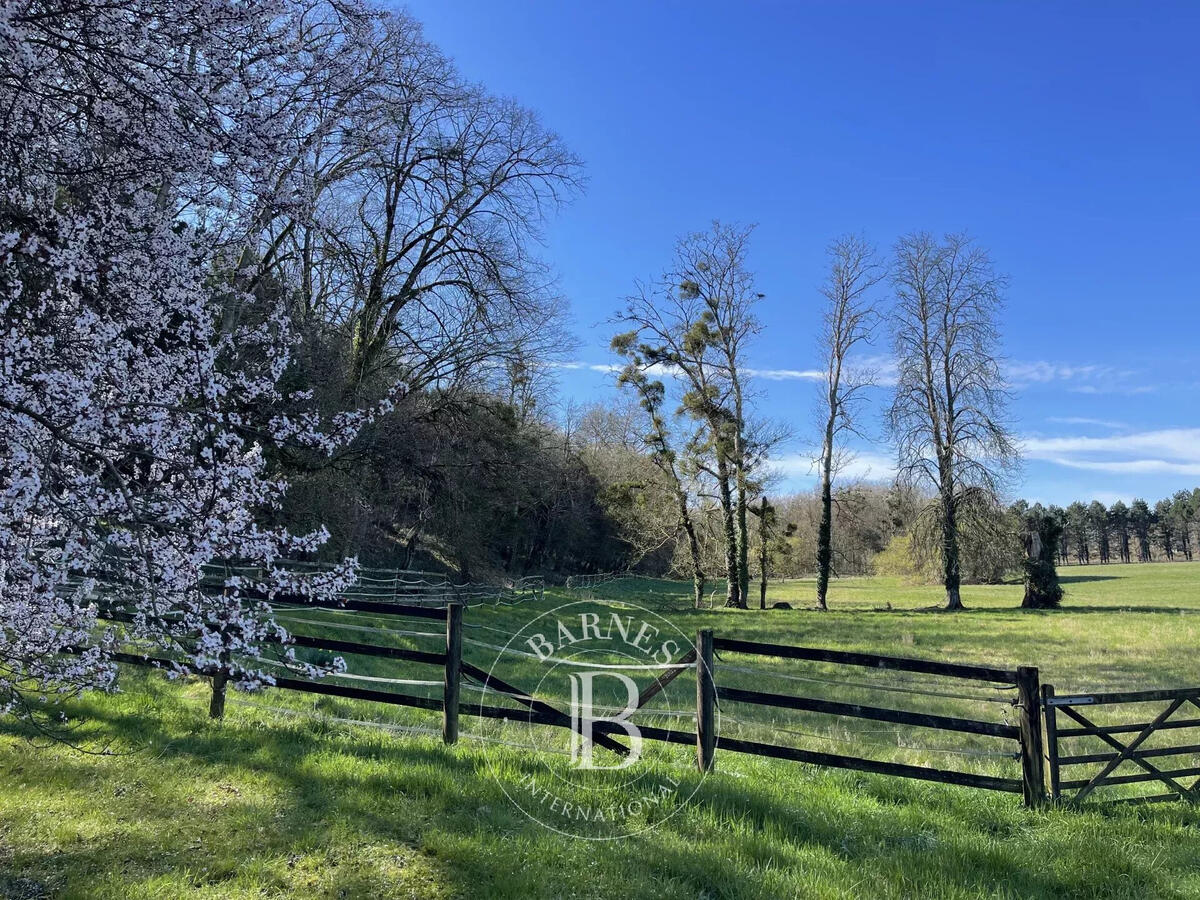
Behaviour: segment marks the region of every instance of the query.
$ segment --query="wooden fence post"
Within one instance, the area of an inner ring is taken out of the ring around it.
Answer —
[[[227,687],[230,677],[230,671],[228,666],[230,661],[230,653],[226,650],[222,650],[218,656],[218,666],[211,678],[211,693],[209,711],[210,718],[217,719],[222,719],[225,710]]]
[[[222,667],[213,675],[211,681],[211,692],[209,712],[210,718],[219,719],[223,717],[225,707],[227,687],[229,679],[228,671]]]
[[[1044,749],[1038,668],[1022,665],[1017,671],[1019,725],[1024,801],[1027,807],[1037,807],[1044,803],[1046,796],[1044,768]]]
[[[1054,685],[1044,684],[1041,689],[1043,702],[1045,734],[1048,789],[1050,801],[1055,802],[1060,801],[1060,778],[1058,758],[1057,719],[1057,708],[1045,702],[1053,699],[1055,695]]]
[[[697,696],[696,722],[697,764],[701,772],[711,771],[714,763],[716,738],[715,723],[715,704],[716,694],[713,673],[713,633],[711,629],[702,629],[698,631],[696,646],[696,674]]]
[[[455,602],[446,606],[446,650],[443,707],[443,739],[446,744],[454,744],[457,740],[459,731],[458,727],[461,669],[463,604]]]

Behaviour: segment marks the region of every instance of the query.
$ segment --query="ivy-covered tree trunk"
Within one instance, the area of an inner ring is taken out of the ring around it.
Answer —
[[[817,566],[816,602],[818,610],[827,610],[827,594],[832,562],[832,469],[834,416],[830,416],[827,426],[821,464],[821,498],[820,519],[818,527],[816,560]]]
[[[736,477],[736,517],[738,544],[738,565],[740,605],[744,608],[748,607],[749,586],[750,582],[749,555],[749,535],[748,531],[745,475],[742,463],[738,461]]]
[[[957,515],[957,503],[951,478],[944,476],[941,494],[942,514],[942,544],[943,578],[946,595],[946,610],[960,610],[964,608],[960,594],[961,577]]]
[[[766,601],[768,585],[768,567],[769,547],[768,543],[770,534],[771,516],[773,509],[769,504],[765,495],[762,499],[759,515],[760,531],[759,535],[760,595],[760,604],[759,608],[765,610],[767,606]]]
[[[1060,526],[1053,516],[1036,513],[1026,517],[1022,536],[1024,549],[1024,580],[1025,592],[1021,607],[1036,609],[1059,607],[1063,593],[1055,566],[1055,556]]]
[[[718,457],[718,486],[722,515],[723,533],[725,549],[725,564],[727,585],[726,606],[732,608],[745,608],[745,599],[740,592],[741,580],[738,564],[738,545],[732,492],[727,460],[721,453]]]
[[[687,495],[680,490],[677,495],[683,527],[687,536],[693,575],[694,603],[697,609],[701,608],[703,602],[706,580],[702,561],[700,545],[697,533],[688,508]]]

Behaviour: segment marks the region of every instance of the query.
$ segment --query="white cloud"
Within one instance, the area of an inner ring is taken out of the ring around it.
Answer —
[[[1113,367],[1092,364],[1084,365],[1075,365],[1041,361],[1010,361],[1005,366],[1005,375],[1013,385],[1054,382],[1059,381],[1088,380],[1119,374]]]
[[[1073,469],[1121,474],[1164,474],[1194,476],[1200,474],[1200,427],[1157,430],[1104,437],[1078,436],[1052,437],[1028,437],[1022,440],[1022,452],[1027,458],[1044,461]]]
[[[588,363],[580,361],[572,361],[568,362],[549,362],[550,367],[567,370],[575,370],[590,371],[605,374],[616,374],[624,369],[624,365],[617,363]],[[647,373],[658,375],[669,375],[674,373],[673,367],[660,364],[654,364],[646,368]]]
[[[1068,458],[1041,457],[1045,460],[1066,467],[1083,470],[1108,472],[1114,474],[1159,474],[1193,476],[1200,476],[1200,462],[1187,463],[1156,459],[1143,459],[1120,461],[1098,461],[1076,460]]]
[[[1126,423],[1110,420],[1097,419],[1085,417],[1048,417],[1045,421],[1056,424],[1077,425],[1093,426],[1117,430],[1124,429],[1128,427]]]
[[[748,368],[744,370],[749,376],[770,380],[800,380],[821,381],[825,376],[823,371],[816,370],[768,369],[760,369]]]
[[[823,371],[812,369],[768,369],[744,368],[744,372],[751,377],[775,381],[793,380],[818,381],[824,378]],[[619,372],[625,367],[618,363],[589,363],[582,361],[570,361],[566,362],[550,362],[551,367],[565,370],[590,371],[605,374],[614,374]],[[677,372],[674,367],[655,363],[646,370],[652,374],[660,375],[673,375]]]
[[[1130,379],[1137,375],[1136,371],[1103,364],[1079,364],[1061,363],[1044,361],[1010,361],[1004,365],[1004,374],[1011,387],[1018,388],[1056,383],[1063,383],[1068,392],[1084,394],[1115,394],[1132,395],[1148,393],[1157,389],[1154,385],[1130,383]]]
[[[1158,389],[1155,385],[1116,385],[1108,384],[1102,385],[1086,384],[1068,387],[1068,391],[1073,393],[1093,395],[1107,395],[1111,394],[1134,395],[1151,393]]]

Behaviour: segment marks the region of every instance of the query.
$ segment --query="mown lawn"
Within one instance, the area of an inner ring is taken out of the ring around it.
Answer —
[[[116,898],[237,897],[1047,897],[1200,897],[1200,811],[1176,804],[1028,811],[1012,796],[719,753],[718,768],[668,820],[638,837],[603,843],[566,838],[530,821],[504,795],[544,762],[525,749],[463,741],[449,750],[437,739],[315,718],[312,711],[435,727],[437,715],[277,692],[233,703],[221,724],[206,719],[204,683],[169,684],[155,675],[130,672],[121,695],[85,697],[69,707],[78,742],[99,754],[33,743],[9,722],[0,739],[0,896]],[[642,580],[607,585],[593,592],[604,603],[637,603],[665,614],[686,633],[704,626],[730,636],[1002,665],[1037,664],[1060,691],[1197,683],[1196,617],[1200,612],[1200,564],[1067,569],[1067,602],[1061,612],[1021,613],[1018,586],[969,588],[966,614],[919,611],[937,602],[937,590],[869,578],[837,582],[828,615],[800,609],[742,612],[689,610],[686,585]],[[503,630],[527,621],[534,608],[471,610],[467,621]],[[871,746],[909,761],[930,762],[923,752],[887,735]],[[696,780],[683,747],[662,765],[690,791]],[[773,588],[770,598],[807,606],[811,583],[791,582]],[[744,726],[760,737],[778,723],[768,716]],[[495,653],[475,644],[467,652],[485,664]],[[498,734],[469,719],[463,731]],[[553,594],[546,608],[577,595]]]

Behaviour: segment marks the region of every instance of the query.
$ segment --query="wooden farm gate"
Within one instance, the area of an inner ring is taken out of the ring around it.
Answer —
[[[1122,792],[1110,802],[1157,802],[1200,799],[1200,765],[1196,765],[1200,752],[1200,687],[1190,688],[1079,694],[1057,696],[1053,685],[1042,687],[1042,703],[1045,713],[1048,788],[1052,800],[1079,803],[1092,798],[1102,789],[1135,784],[1167,788],[1166,792],[1155,794]],[[1151,712],[1140,712],[1147,706],[1154,706]],[[1102,722],[1097,711],[1107,714]]]

